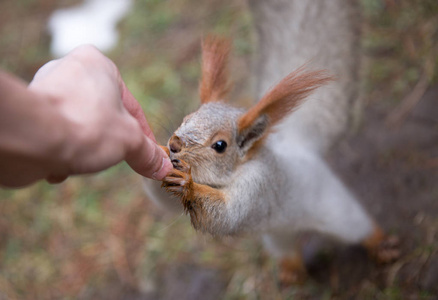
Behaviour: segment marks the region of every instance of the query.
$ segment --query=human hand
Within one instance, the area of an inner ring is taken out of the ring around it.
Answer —
[[[161,179],[173,168],[165,152],[157,146],[154,136],[139,104],[127,88],[115,64],[92,46],[82,46],[63,58],[49,62],[38,71],[29,86],[29,90],[49,99],[58,111],[70,124],[63,149],[60,154],[58,165],[46,178],[51,182],[59,182],[71,175],[98,172],[118,163],[125,159],[133,170],[146,177],[157,179]]]

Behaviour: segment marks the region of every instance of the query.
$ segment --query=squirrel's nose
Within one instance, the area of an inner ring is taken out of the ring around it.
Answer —
[[[169,147],[171,152],[176,153],[180,152],[182,147],[182,142],[180,138],[178,136],[174,135],[170,138],[169,143]]]

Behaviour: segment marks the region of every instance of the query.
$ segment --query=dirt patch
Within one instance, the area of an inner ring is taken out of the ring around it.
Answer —
[[[438,256],[438,159],[438,85],[429,90],[399,128],[390,128],[384,122],[391,109],[377,104],[369,106],[365,111],[364,126],[358,135],[345,140],[338,149],[334,151],[330,159],[333,166],[387,232],[398,235],[401,240],[402,257],[394,265],[359,271],[355,269],[345,272],[349,267],[363,264],[362,259],[350,258],[349,252],[339,256],[337,260],[349,259],[350,263],[340,265],[339,276],[343,286],[352,278],[352,274],[359,273],[363,281],[374,277],[376,283],[382,287],[397,284],[403,295],[413,294],[418,295],[421,290],[431,295],[438,293],[438,270],[437,266]]]

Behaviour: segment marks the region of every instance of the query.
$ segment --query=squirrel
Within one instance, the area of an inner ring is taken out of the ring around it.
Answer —
[[[266,80],[258,79],[264,92],[259,101],[247,110],[230,105],[226,99],[230,88],[227,61],[230,50],[230,41],[209,35],[202,43],[202,76],[199,89],[201,105],[197,111],[185,117],[182,123],[169,140],[167,147],[163,147],[172,161],[174,168],[163,181],[162,185],[167,192],[177,197],[188,214],[195,229],[218,236],[253,232],[261,234],[266,248],[280,261],[282,282],[300,282],[306,273],[304,263],[293,241],[299,232],[315,231],[349,244],[362,244],[377,261],[390,262],[398,256],[398,250],[381,248],[389,240],[381,228],[331,170],[325,161],[323,156],[347,127],[348,96],[341,90],[352,78],[338,78],[350,69],[344,69],[334,77],[325,70],[311,70],[304,64],[279,80],[271,89],[267,88],[273,79],[266,75],[274,74],[276,66],[281,66],[281,57],[271,57],[268,50],[259,68],[264,69]],[[282,10],[293,4],[298,11],[300,6],[308,6],[309,2],[275,0],[284,6],[277,6],[261,1],[249,2],[262,24],[266,24],[265,17],[274,22],[273,14],[281,22],[283,17],[289,22],[295,22],[293,16],[286,17]],[[274,47],[276,35],[267,34],[268,29],[260,27],[260,42],[264,42],[265,47]],[[349,43],[343,53],[347,62],[340,62],[342,67],[350,62],[353,47]],[[311,3],[318,7],[306,13],[326,13],[321,8],[322,2]],[[346,13],[343,18],[348,20],[352,16]],[[340,10],[345,11],[341,4]]]

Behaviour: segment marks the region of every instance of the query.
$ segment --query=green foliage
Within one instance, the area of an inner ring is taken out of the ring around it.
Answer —
[[[382,298],[382,299],[395,300],[403,299],[403,292],[397,287],[391,287],[384,290],[384,295]]]

